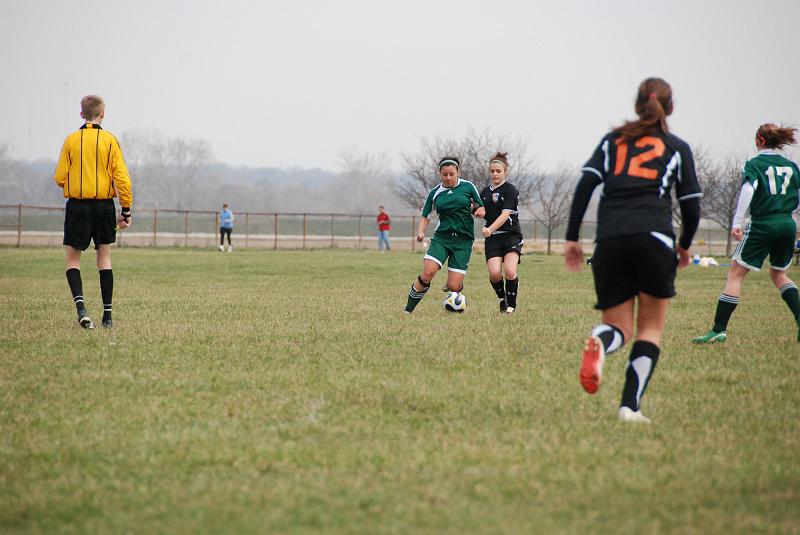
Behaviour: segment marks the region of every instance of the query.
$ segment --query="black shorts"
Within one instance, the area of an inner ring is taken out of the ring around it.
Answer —
[[[117,221],[115,205],[113,199],[68,199],[65,213],[63,245],[68,245],[83,252],[93,239],[96,249],[99,245],[115,243],[116,238],[116,231]]]
[[[602,310],[614,307],[642,293],[658,298],[671,298],[676,294],[674,284],[678,260],[673,236],[660,233],[645,233],[605,239],[596,243],[591,262],[597,297],[596,309]]]
[[[495,234],[485,239],[485,256],[487,260],[494,257],[504,257],[507,253],[516,252],[522,258],[523,236],[510,232],[507,233]]]

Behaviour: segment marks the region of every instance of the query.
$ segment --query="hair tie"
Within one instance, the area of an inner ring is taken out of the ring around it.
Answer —
[[[493,159],[490,161],[490,165],[493,163],[498,163],[502,164],[505,168],[508,168],[508,166],[504,161],[497,159]]]
[[[648,98],[653,99],[658,99],[658,97],[657,93],[653,92],[651,92],[648,97]]]

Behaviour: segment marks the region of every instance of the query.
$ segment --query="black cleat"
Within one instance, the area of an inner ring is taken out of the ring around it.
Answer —
[[[506,299],[504,298],[499,301],[500,312],[503,313],[507,312],[508,307]]]
[[[78,321],[80,326],[85,329],[95,329],[95,325],[89,316],[87,311],[85,309],[78,311]]]
[[[113,326],[113,322],[111,318],[107,319],[103,319],[101,323],[102,327],[107,328],[112,328]]]

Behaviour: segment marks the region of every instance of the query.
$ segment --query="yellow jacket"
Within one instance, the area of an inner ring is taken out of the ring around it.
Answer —
[[[113,135],[103,130],[99,125],[88,123],[66,138],[54,174],[54,181],[64,189],[64,197],[78,199],[109,199],[119,195],[121,208],[130,208],[132,203],[131,180],[118,142]]]

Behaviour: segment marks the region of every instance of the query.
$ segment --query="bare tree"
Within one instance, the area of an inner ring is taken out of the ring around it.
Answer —
[[[572,197],[576,182],[573,170],[561,166],[555,173],[546,175],[532,184],[532,199],[534,207],[533,214],[534,219],[545,227],[547,234],[547,254],[551,254],[551,244],[552,236],[555,230],[566,223],[569,216]]]
[[[508,181],[516,186],[520,193],[520,205],[529,205],[538,174],[534,160],[527,155],[527,140],[492,133],[488,130],[481,131],[469,130],[461,139],[445,138],[422,138],[419,152],[401,155],[408,178],[398,182],[395,189],[398,196],[409,206],[416,209],[421,209],[430,190],[439,183],[437,164],[443,156],[452,155],[459,157],[461,163],[460,172],[461,177],[474,183],[479,190],[489,184],[488,166],[490,159],[497,151],[508,152],[510,163]]]
[[[741,185],[741,170],[744,157],[729,153],[717,167],[711,167],[714,171],[704,177],[703,217],[715,222],[726,231],[726,255],[730,255],[731,241],[731,231]]]
[[[372,154],[368,153],[361,153],[351,147],[341,151],[339,155],[339,164],[341,171],[336,181],[328,189],[331,198],[336,200],[336,210],[362,214],[375,212],[379,204],[388,204],[388,200],[394,197],[393,189],[394,183],[394,178],[390,170],[390,159],[387,153]]]
[[[129,170],[134,177],[134,194],[148,205],[157,207],[185,209],[191,206],[194,195],[199,187],[202,172],[212,155],[210,144],[204,139],[165,138],[159,131],[135,131],[126,133],[121,137]]]

